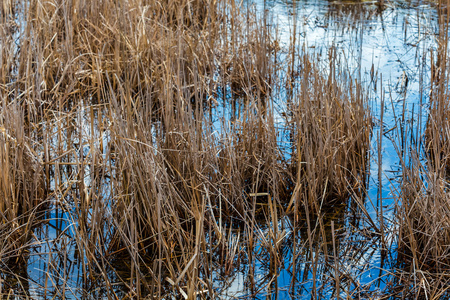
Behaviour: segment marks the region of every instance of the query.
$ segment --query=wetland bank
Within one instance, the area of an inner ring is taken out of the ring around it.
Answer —
[[[0,295],[5,299],[389,299],[447,299],[450,274],[449,145],[448,2],[404,1],[347,1],[121,0],[4,0],[0,6]]]

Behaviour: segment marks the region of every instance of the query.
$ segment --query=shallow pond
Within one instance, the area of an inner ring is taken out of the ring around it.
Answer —
[[[401,170],[398,149],[402,147],[417,147],[421,142],[428,114],[430,86],[430,51],[436,51],[438,44],[436,37],[439,33],[437,3],[422,1],[403,2],[399,1],[386,1],[381,7],[377,1],[264,1],[248,4],[257,6],[258,10],[273,15],[272,23],[278,25],[278,34],[281,41],[287,44],[292,41],[292,35],[296,33],[299,46],[316,55],[326,70],[329,48],[336,48],[341,64],[369,90],[374,127],[371,141],[370,170],[365,205],[371,219],[379,225],[382,212],[389,251],[383,250],[384,246],[378,237],[352,230],[354,217],[349,207],[331,217],[328,222],[339,223],[346,228],[339,228],[336,238],[339,242],[338,252],[339,262],[344,270],[341,274],[341,283],[349,287],[346,292],[341,291],[341,298],[377,299],[390,292],[397,279],[396,240],[395,200],[393,194],[397,188]],[[245,270],[233,279],[225,295],[231,298],[255,297],[259,299],[313,299],[312,291],[316,290],[316,297],[320,299],[335,299],[336,295],[333,285],[334,265],[318,248],[316,253],[304,253],[303,257],[296,260],[297,265],[293,267],[292,254],[286,245],[285,259],[276,278],[268,276],[266,259],[255,266],[261,291],[254,294],[245,287],[247,275]],[[362,216],[358,227],[370,226],[366,216]],[[401,130],[407,130],[409,139],[405,141]],[[383,136],[380,149],[380,126],[383,126]],[[381,109],[385,110],[381,124]],[[378,171],[381,166],[381,177]]]
[[[365,190],[357,205],[354,200],[324,209],[323,227],[328,246],[328,253],[320,241],[308,241],[309,229],[305,227],[293,230],[294,216],[283,216],[275,226],[279,231],[276,244],[277,254],[271,253],[270,226],[261,225],[260,237],[267,236],[266,245],[262,240],[255,246],[253,263],[248,264],[244,255],[239,264],[231,265],[239,253],[210,274],[217,297],[224,299],[333,299],[337,297],[351,299],[377,299],[392,293],[399,280],[396,275],[399,267],[396,251],[397,239],[395,213],[395,195],[401,170],[398,150],[420,145],[428,114],[431,65],[431,52],[438,48],[439,15],[437,3],[421,1],[386,1],[382,4],[374,1],[336,1],[306,0],[302,1],[241,1],[242,9],[255,10],[276,32],[281,61],[290,54],[288,47],[295,37],[298,53],[304,51],[316,58],[321,69],[327,74],[330,49],[334,49],[339,64],[367,91],[374,125],[371,137],[370,164]],[[75,239],[78,221],[75,208],[49,210],[42,226],[35,230],[28,257],[4,264],[1,278],[3,291],[16,291],[17,297],[86,299],[107,298],[134,298],[133,287],[124,284],[134,271],[120,256],[110,259],[111,274],[87,272]],[[71,114],[69,123],[73,123],[85,132],[71,140],[78,152],[71,157],[90,155],[93,146],[103,149],[112,140],[109,131],[101,129],[107,121],[101,114],[102,109],[100,105],[94,108],[87,107]],[[60,182],[67,182],[66,190],[59,191],[63,197],[51,201],[66,203],[64,198],[78,175],[71,168],[72,160],[67,158],[65,173],[54,174],[50,186],[54,189],[61,188]],[[283,92],[276,97],[274,105],[276,123],[281,128],[286,126],[286,96]],[[55,139],[71,135],[70,130],[56,123],[47,127]],[[238,244],[241,236],[246,233],[229,227],[230,243]],[[213,113],[218,118],[233,115],[232,108],[223,106]],[[97,173],[86,166],[84,184],[89,185]],[[106,293],[100,282],[106,278],[117,294]],[[109,198],[110,187],[98,188],[102,198]],[[288,139],[281,132],[278,143],[285,143]],[[66,119],[64,115],[57,116],[58,123]],[[93,222],[90,217],[92,206],[85,220]],[[382,228],[383,233],[375,232],[373,227]],[[218,132],[223,123],[215,122]],[[99,161],[106,153],[99,153]],[[104,214],[111,213],[106,206]],[[62,149],[52,149],[58,154]]]

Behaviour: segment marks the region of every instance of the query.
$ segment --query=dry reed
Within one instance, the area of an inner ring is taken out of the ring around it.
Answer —
[[[240,6],[232,0],[94,1],[32,1],[13,7],[26,22],[19,22],[19,38],[9,26],[12,7],[2,7],[2,45],[1,81],[2,111],[0,115],[3,132],[0,136],[2,172],[0,183],[7,201],[0,201],[0,210],[10,226],[25,212],[34,211],[45,199],[45,189],[49,189],[52,213],[56,214],[58,237],[49,243],[65,255],[49,255],[51,261],[46,272],[44,297],[52,288],[62,298],[73,292],[68,284],[71,256],[79,263],[84,293],[112,298],[151,296],[158,299],[175,295],[187,298],[217,296],[214,279],[219,271],[223,277],[230,276],[243,261],[252,268],[259,245],[268,250],[272,275],[280,268],[286,231],[279,228],[280,220],[288,213],[297,216],[322,215],[324,205],[345,202],[364,180],[370,131],[370,116],[364,90],[343,71],[336,68],[336,53],[331,51],[329,70],[323,72],[305,52],[295,54],[296,45],[289,45],[294,65],[303,65],[295,78],[288,78],[289,83],[296,82],[295,90],[290,94],[284,88],[288,83],[280,70],[291,62],[281,61],[275,32],[267,25],[268,17],[259,18],[250,7]],[[292,140],[280,142],[275,106],[276,92],[290,95],[285,127]],[[31,237],[35,223],[29,219],[23,235]],[[325,227],[319,216],[321,232],[326,245]],[[289,153],[280,147],[281,142],[290,144]],[[69,236],[73,250],[64,242]],[[59,277],[64,279],[59,288],[56,283]],[[315,231],[307,238],[316,241]],[[62,222],[71,223],[66,230]],[[315,225],[307,223],[310,231]]]
[[[448,291],[450,255],[448,246],[450,241],[449,196],[448,178],[449,154],[449,94],[448,84],[449,80],[448,49],[448,16],[440,9],[445,6],[449,7],[447,2],[439,1],[439,23],[438,48],[436,53],[431,52],[431,77],[430,110],[425,132],[425,147],[423,157],[427,158],[426,165],[421,161],[422,153],[420,149],[411,153],[409,161],[402,161],[403,176],[399,196],[398,214],[399,218],[399,262],[403,269],[400,283],[404,297],[439,299],[448,297]]]
[[[39,157],[33,149],[34,146],[24,130],[24,123],[23,112],[17,103],[9,103],[3,102],[3,106],[0,116],[0,181],[1,185],[0,192],[0,214],[2,238],[0,244],[0,257],[5,260],[17,255],[19,250],[30,240],[32,234],[31,231],[36,219],[36,215],[44,209],[46,204],[45,200],[45,187],[43,173],[43,164]]]

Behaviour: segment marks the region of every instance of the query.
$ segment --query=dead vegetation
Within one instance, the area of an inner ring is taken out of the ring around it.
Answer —
[[[439,9],[439,33],[437,37],[438,45],[437,52],[430,52],[431,62],[431,77],[430,110],[424,136],[424,151],[419,147],[415,148],[407,159],[402,160],[402,183],[398,197],[399,235],[399,264],[402,269],[399,285],[403,286],[401,293],[406,297],[434,299],[442,299],[448,296],[448,288],[450,269],[450,257],[449,246],[450,226],[449,211],[450,207],[448,173],[450,160],[449,153],[449,97],[448,30],[449,16]],[[448,6],[448,2],[440,1],[438,7]]]
[[[337,67],[336,51],[330,51],[328,70],[322,70],[306,52],[296,53],[297,45],[287,45],[287,55],[280,52],[276,34],[267,24],[271,18],[259,18],[251,7],[241,6],[232,0],[158,1],[133,0],[127,1],[32,1],[26,2],[8,2],[2,6],[0,93],[3,107],[0,113],[1,212],[1,256],[17,256],[30,242],[37,249],[35,255],[49,260],[41,294],[55,293],[60,297],[78,293],[111,298],[141,297],[168,298],[175,295],[191,299],[197,296],[214,297],[218,292],[214,282],[218,274],[226,278],[243,265],[253,268],[261,245],[267,251],[272,276],[280,267],[284,241],[289,233],[279,225],[286,215],[294,215],[294,234],[300,227],[307,228],[310,253],[316,250],[312,243],[321,235],[326,252],[326,230],[321,218],[326,206],[346,203],[353,193],[364,188],[371,124],[365,91],[345,71]],[[278,93],[290,94],[282,123],[290,139],[280,139],[280,115],[273,106]],[[295,78],[280,76],[285,65],[301,65]],[[81,291],[77,291],[70,282],[74,264],[80,273]],[[49,240],[48,231],[34,228],[39,224],[56,232],[56,237]],[[52,217],[42,220],[35,217],[43,209]],[[255,287],[254,274],[250,272],[250,286]],[[294,252],[302,247],[293,239]],[[304,223],[311,213],[319,217]]]

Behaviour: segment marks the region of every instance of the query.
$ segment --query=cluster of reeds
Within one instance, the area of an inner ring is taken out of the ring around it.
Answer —
[[[295,150],[297,165],[297,186],[305,193],[300,197],[311,205],[336,200],[342,201],[348,197],[353,188],[357,190],[359,184],[364,183],[367,160],[368,148],[371,132],[370,126],[371,122],[367,111],[367,99],[361,87],[353,82],[351,77],[347,75],[343,69],[336,68],[338,61],[335,50],[331,48],[329,56],[329,68],[326,74],[322,74],[315,63],[305,56],[302,63],[301,81],[297,99],[293,104],[294,110],[295,137],[296,141]]]
[[[17,103],[8,103],[4,102],[0,115],[0,181],[1,185],[0,192],[0,231],[2,238],[0,242],[0,256],[3,261],[14,256],[17,260],[17,255],[22,247],[27,244],[31,237],[32,233],[32,228],[39,214],[45,207],[45,186],[43,174],[43,166],[42,162],[33,150],[34,146],[24,129],[24,121],[23,112]]]
[[[398,208],[399,222],[399,260],[406,273],[402,273],[400,284],[407,289],[401,289],[405,296],[424,297],[431,299],[437,299],[448,296],[448,287],[450,267],[450,250],[448,246],[450,242],[450,199],[449,182],[450,124],[448,119],[450,115],[449,96],[448,31],[449,16],[441,10],[449,3],[440,0],[439,7],[439,33],[437,37],[438,47],[436,52],[431,52],[431,76],[430,109],[425,131],[424,146],[424,154],[420,148],[411,152],[408,160],[402,160],[402,182],[398,196],[401,202]]]
[[[400,265],[405,270],[399,283],[404,287],[402,293],[436,299],[448,293],[450,251],[448,246],[450,234],[449,200],[448,181],[435,172],[421,168],[417,161],[412,168],[405,168],[402,180],[401,195],[402,202],[400,207],[399,256]]]
[[[298,85],[294,89],[294,97],[288,107],[292,107],[292,115],[287,119],[291,130],[293,169],[293,190],[286,212],[294,212],[293,224],[293,236],[291,241],[293,273],[312,272],[312,297],[324,297],[330,280],[334,295],[344,291],[349,292],[351,288],[344,279],[348,273],[340,264],[338,259],[349,245],[340,246],[335,236],[346,231],[341,224],[346,205],[356,205],[363,197],[367,167],[367,158],[371,133],[371,124],[370,113],[367,107],[367,94],[358,82],[349,75],[339,62],[339,53],[332,47],[328,53],[327,68],[321,67],[313,57],[301,56]],[[322,254],[325,261],[319,259]],[[359,206],[364,209],[361,201]],[[302,260],[306,265],[299,264]]]
[[[232,274],[242,261],[253,267],[260,244],[269,252],[271,273],[275,274],[283,259],[282,242],[287,233],[279,228],[281,216],[295,212],[294,228],[307,227],[311,244],[315,238],[314,224],[301,222],[312,212],[320,216],[327,204],[346,201],[364,180],[370,132],[370,119],[365,95],[359,84],[337,67],[336,53],[331,50],[328,70],[324,71],[305,52],[295,53],[296,45],[286,45],[292,56],[282,55],[268,16],[259,18],[250,6],[242,6],[232,0],[90,1],[31,1],[4,6],[2,12],[2,56],[1,93],[3,108],[0,114],[1,172],[0,211],[6,220],[1,226],[15,227],[13,221],[46,202],[44,186],[50,192],[48,200],[52,217],[48,222],[57,233],[57,238],[46,242],[49,260],[45,286],[65,298],[69,283],[56,287],[57,279],[69,280],[72,263],[78,262],[82,273],[83,293],[113,297],[139,297],[145,295],[161,298],[174,294],[191,299],[197,296],[216,296],[215,278]],[[290,139],[280,139],[279,115],[274,106],[277,92],[289,94],[283,127]],[[300,68],[288,82],[282,71],[290,56]],[[25,236],[33,236],[33,220],[28,219],[22,231]],[[37,235],[35,243],[44,248]],[[58,249],[59,255],[48,249]]]

